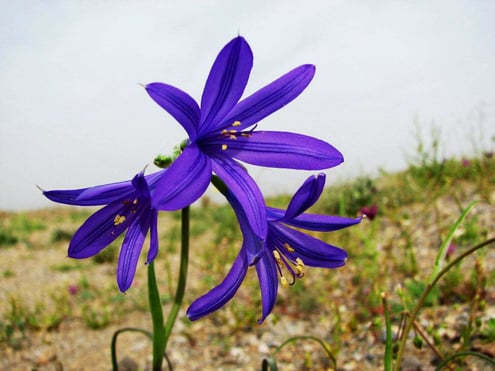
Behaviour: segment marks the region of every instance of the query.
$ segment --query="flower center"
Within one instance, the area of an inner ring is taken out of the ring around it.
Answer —
[[[304,269],[305,265],[301,258],[297,257],[295,259],[290,257],[277,248],[278,249],[273,250],[272,253],[275,260],[278,272],[280,276],[281,283],[284,288],[295,283],[296,278],[300,278],[304,277]],[[288,244],[286,243],[282,246],[290,253],[296,251]],[[290,279],[290,283],[283,272],[287,272]]]
[[[135,214],[137,211],[138,198],[136,198],[132,201],[127,199],[122,202],[123,206],[123,207],[118,214],[114,217],[113,222],[114,228],[111,234],[115,234],[115,228],[127,221],[129,215]]]
[[[225,129],[220,132],[221,135],[226,138],[232,140],[236,140],[239,136],[244,137],[250,137],[252,133],[255,129],[257,125],[255,125],[250,131],[244,132],[243,131],[239,132],[238,130],[234,129]],[[234,127],[237,127],[241,125],[241,121],[234,121],[232,125],[230,126]],[[228,148],[228,144],[222,144],[221,147],[222,150],[227,150]]]

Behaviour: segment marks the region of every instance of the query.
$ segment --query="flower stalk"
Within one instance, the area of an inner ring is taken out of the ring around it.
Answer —
[[[177,286],[175,298],[164,330],[165,337],[164,352],[166,349],[167,343],[182,303],[185,291],[189,256],[189,236],[190,214],[190,208],[189,206],[181,210],[181,252],[180,263],[179,278]]]
[[[182,303],[185,291],[187,274],[189,251],[189,239],[190,211],[188,206],[181,211],[181,252],[179,276],[176,292],[173,304],[165,325],[164,320],[161,302],[153,262],[148,265],[148,290],[150,309],[153,327],[153,334],[152,338],[153,344],[153,349],[152,370],[161,370],[166,350],[166,347]]]
[[[156,280],[154,265],[153,260],[148,266],[148,294],[152,324],[152,370],[161,370],[162,366],[166,340],[164,327],[163,314],[158,287]]]

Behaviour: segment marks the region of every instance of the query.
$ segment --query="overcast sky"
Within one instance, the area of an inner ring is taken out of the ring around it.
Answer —
[[[474,149],[493,149],[495,128],[495,1],[444,1],[258,1],[240,2],[228,0],[208,1],[33,1],[0,1],[0,209],[25,209],[52,205],[42,197],[35,184],[47,189],[74,188],[128,179],[152,161],[157,153],[169,153],[185,136],[185,132],[172,118],[149,98],[139,83],[166,82],[181,88],[198,100],[212,62],[223,45],[239,33],[247,39],[254,53],[254,66],[245,96],[302,63],[314,63],[317,67],[315,79],[298,99],[260,123],[259,129],[292,131],[316,136],[333,144],[344,154],[345,162],[338,168],[327,171],[329,182],[363,174],[373,174],[378,169],[395,170],[405,167],[407,155],[414,153],[414,123],[421,126],[426,139],[432,124],[441,128],[446,154],[468,153]],[[266,193],[294,191],[308,172],[251,168],[251,173]]]

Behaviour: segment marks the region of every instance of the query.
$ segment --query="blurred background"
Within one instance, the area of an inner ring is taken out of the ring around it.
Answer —
[[[493,150],[495,130],[495,3],[490,1],[306,1],[252,1],[243,3],[224,0],[206,2],[66,1],[20,1],[0,3],[0,210],[20,210],[50,206],[37,189],[36,184],[46,189],[81,187],[128,179],[152,161],[158,153],[169,153],[185,136],[185,132],[171,117],[152,101],[138,84],[159,81],[178,86],[199,101],[208,72],[219,50],[237,34],[244,36],[254,52],[254,65],[245,97],[300,64],[313,63],[318,67],[315,79],[297,100],[260,123],[259,129],[292,131],[315,136],[330,142],[344,153],[345,163],[326,172],[330,183],[364,174],[371,175],[381,169],[392,171],[405,167],[409,156],[414,153],[418,135],[427,141],[432,131],[440,131],[442,156],[468,155],[474,152]],[[267,194],[294,191],[308,174],[304,172],[250,168],[253,176]]]

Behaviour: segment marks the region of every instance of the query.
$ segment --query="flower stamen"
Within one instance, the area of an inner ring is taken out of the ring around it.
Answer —
[[[289,252],[293,252],[295,251],[288,243],[284,243],[284,245],[283,245],[285,249]]]
[[[117,214],[114,219],[114,226],[120,225],[121,224],[125,222],[126,218],[125,216],[118,214]]]
[[[287,255],[283,254],[278,249],[272,251],[275,261],[277,265],[277,269],[279,273],[282,287],[286,287],[295,283],[296,278],[302,278],[305,274],[304,269],[305,265],[302,259],[298,257],[294,259]],[[282,246],[289,252],[293,252],[295,251],[287,242]],[[289,282],[284,274],[284,270],[289,273],[292,278],[291,282]]]

